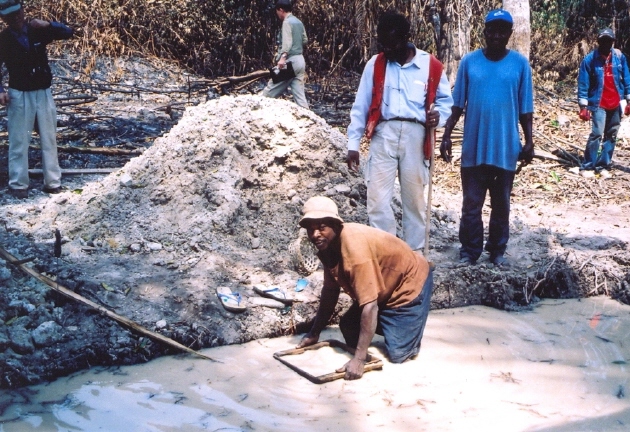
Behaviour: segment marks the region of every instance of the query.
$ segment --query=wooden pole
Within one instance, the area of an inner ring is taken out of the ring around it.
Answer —
[[[77,153],[98,154],[114,156],[140,155],[144,152],[144,148],[132,149],[127,149],[103,147],[76,147],[72,146],[58,145],[57,148],[59,152],[70,153]],[[29,149],[37,150],[41,150],[41,146],[29,145]],[[8,148],[8,144],[4,144],[0,143],[0,147],[4,147]],[[0,131],[0,136],[4,136],[3,135]]]
[[[181,344],[161,334],[151,331],[131,320],[115,313],[72,291],[60,285],[55,281],[22,264],[19,260],[0,246],[0,256],[9,263],[16,266],[27,274],[39,280],[47,285],[55,291],[65,296],[78,302],[82,303],[108,317],[144,335],[183,351],[216,362],[216,360]]]
[[[109,174],[115,172],[121,168],[88,168],[86,169],[61,169],[61,174],[64,175],[102,174]],[[38,176],[43,175],[43,169],[29,169],[28,171],[29,175]]]
[[[430,168],[429,179],[428,192],[426,205],[425,234],[424,257],[427,258],[429,251],[429,238],[430,234],[431,212],[432,190],[433,177],[434,173],[435,159],[434,155],[435,153],[435,137],[434,128],[426,129],[426,133],[430,133],[430,144],[431,148],[430,161]]]

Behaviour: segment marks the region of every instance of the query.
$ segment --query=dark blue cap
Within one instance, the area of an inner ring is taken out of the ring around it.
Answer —
[[[600,31],[598,35],[598,39],[607,38],[611,38],[609,39],[615,40],[615,36],[614,31],[610,28],[605,28],[601,30]]]

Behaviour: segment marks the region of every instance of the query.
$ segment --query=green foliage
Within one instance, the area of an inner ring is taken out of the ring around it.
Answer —
[[[561,1],[547,0],[540,0],[538,1],[531,2],[531,25],[532,31],[541,31],[556,36],[563,33],[566,23],[566,17],[562,12],[566,10]]]

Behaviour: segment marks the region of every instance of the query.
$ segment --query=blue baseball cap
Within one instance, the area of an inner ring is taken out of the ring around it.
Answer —
[[[513,25],[513,20],[511,15],[508,11],[501,9],[491,10],[486,16],[485,21],[486,24],[491,22],[498,21],[503,21]]]

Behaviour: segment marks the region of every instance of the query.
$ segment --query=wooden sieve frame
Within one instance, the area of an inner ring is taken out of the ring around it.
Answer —
[[[315,384],[321,384],[333,381],[344,377],[345,372],[334,372],[317,376],[312,375],[284,359],[283,357],[302,354],[306,351],[313,350],[328,346],[341,349],[352,354],[355,354],[355,349],[350,347],[343,343],[333,339],[328,339],[307,347],[291,349],[277,352],[273,354],[273,357],[308,380]],[[383,365],[382,360],[375,357],[368,353],[366,358],[366,362],[364,368],[364,372],[382,369]]]

